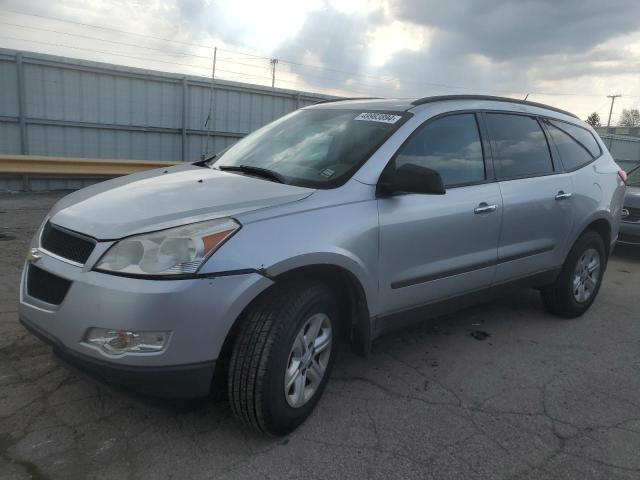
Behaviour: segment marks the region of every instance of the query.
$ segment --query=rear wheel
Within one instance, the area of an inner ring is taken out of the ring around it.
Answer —
[[[568,318],[580,316],[591,306],[599,291],[606,264],[605,246],[601,236],[597,233],[592,231],[586,231],[575,243],[567,258],[557,279],[552,285],[545,287],[541,290],[541,296],[546,309],[552,313]]]
[[[245,423],[263,432],[276,435],[286,434],[302,423],[313,410],[323,391],[333,364],[338,322],[338,309],[330,289],[320,282],[288,282],[276,286],[264,294],[244,313],[243,323],[231,356],[228,379],[229,400],[234,414]]]

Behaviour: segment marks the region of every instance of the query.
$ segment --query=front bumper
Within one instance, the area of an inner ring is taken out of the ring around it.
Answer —
[[[61,305],[51,305],[30,296],[27,290],[27,263],[24,268],[20,289],[19,315],[22,323],[30,330],[53,345],[56,352],[71,363],[113,382],[128,386],[141,393],[162,397],[181,398],[204,396],[209,392],[215,364],[227,335],[236,319],[251,300],[271,284],[271,280],[257,273],[249,273],[177,280],[154,280],[123,277],[91,271],[88,267],[76,266],[44,254],[37,262],[37,267],[72,282]],[[83,341],[87,329],[92,327],[125,330],[171,332],[167,346],[162,352],[109,355],[98,348]]]
[[[623,244],[636,245],[640,246],[640,223],[635,223],[621,221],[618,239],[618,243]]]
[[[56,339],[50,336],[45,332],[40,330],[23,317],[20,317],[20,321],[26,329],[42,340],[53,346],[54,353],[65,362],[103,381],[117,385],[142,395],[160,398],[178,400],[205,397],[211,388],[216,361],[206,362],[199,364],[164,367],[146,367],[123,365],[117,365],[107,361],[87,356],[70,349]]]

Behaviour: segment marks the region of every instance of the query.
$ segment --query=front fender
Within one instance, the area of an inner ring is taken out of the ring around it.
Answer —
[[[371,313],[375,302],[377,287],[377,282],[367,273],[367,268],[362,261],[349,252],[344,251],[322,252],[318,252],[308,253],[287,258],[268,267],[262,271],[269,278],[275,277],[290,271],[305,267],[324,265],[337,267],[347,271],[357,279],[364,293],[369,310]]]
[[[378,256],[378,217],[376,201],[372,200],[341,204],[245,223],[240,230],[213,255],[199,272],[209,274],[242,270],[256,270],[269,277],[275,277],[290,270],[317,265],[332,265],[348,271],[359,281],[367,300],[367,307],[373,316],[378,310],[377,300]]]

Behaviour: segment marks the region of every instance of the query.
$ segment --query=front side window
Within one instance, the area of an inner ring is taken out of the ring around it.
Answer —
[[[249,168],[266,170],[288,184],[318,188],[330,188],[346,182],[368,158],[411,114],[404,112],[365,112],[361,110],[329,109],[322,108],[296,111],[269,124],[244,138],[223,152],[210,166],[214,168],[239,170],[242,166],[250,174]]]
[[[566,170],[574,170],[589,163],[601,153],[598,144],[590,132],[580,127],[564,122],[550,120],[546,121],[550,135],[558,150],[562,162]]]
[[[545,175],[553,172],[553,165],[547,141],[542,129],[538,122],[535,118],[523,115],[488,113],[486,117],[489,130],[493,138],[497,159],[497,175],[499,179],[509,179],[532,176]]]
[[[482,145],[477,123],[474,113],[449,115],[430,122],[423,127],[400,149],[395,160],[395,167],[398,168],[405,164],[413,164],[429,168],[438,172],[441,176],[445,187],[482,182],[485,178],[485,172]]]

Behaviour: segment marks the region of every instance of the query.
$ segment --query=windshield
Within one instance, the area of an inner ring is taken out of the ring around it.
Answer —
[[[346,182],[368,158],[411,114],[404,112],[364,112],[360,110],[328,109],[311,109],[296,111],[271,123],[242,139],[215,158],[211,168],[227,169],[251,175],[260,173],[255,167],[272,172],[285,183],[316,188],[332,188]]]

